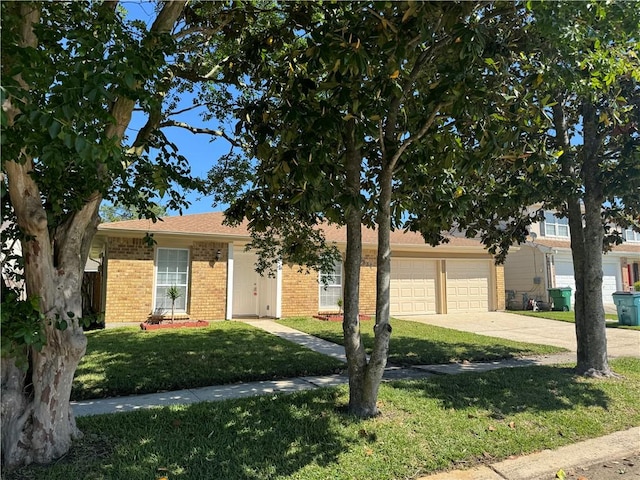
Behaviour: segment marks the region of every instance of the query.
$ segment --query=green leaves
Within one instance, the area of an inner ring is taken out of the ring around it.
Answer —
[[[51,139],[53,139],[57,138],[60,133],[62,129],[62,126],[58,121],[54,120],[49,127],[48,130]]]
[[[19,290],[11,290],[4,286],[4,281],[0,310],[0,337],[1,355],[6,358],[14,358],[16,366],[26,371],[28,367],[29,348],[40,351],[46,343],[46,336],[44,326],[44,317],[39,310],[39,300],[36,296],[25,300],[21,299]]]

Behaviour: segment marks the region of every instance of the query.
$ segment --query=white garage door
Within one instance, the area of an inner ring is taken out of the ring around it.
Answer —
[[[436,261],[421,259],[392,259],[391,269],[390,311],[391,315],[408,315],[431,314],[436,313]]]
[[[619,268],[617,262],[613,262],[603,263],[603,283],[602,287],[604,304],[613,304],[612,293],[618,290],[618,272]],[[575,303],[575,283],[573,265],[572,261],[560,260],[556,260],[555,264],[556,278],[556,287],[571,287],[572,291],[571,305],[573,310]]]
[[[447,309],[448,313],[471,311],[489,311],[489,284],[490,266],[489,261],[483,260],[447,260],[446,264],[447,282],[446,286],[447,304]]]
[[[603,292],[603,304],[614,304],[612,294],[617,291],[622,289],[618,287],[618,277],[620,270],[619,264],[617,263],[603,263],[603,284],[602,288]],[[620,280],[620,287],[622,282]]]
[[[555,270],[556,274],[555,283],[556,288],[569,287],[572,289],[572,298],[575,293],[575,283],[573,265],[571,261],[557,260],[555,262]]]

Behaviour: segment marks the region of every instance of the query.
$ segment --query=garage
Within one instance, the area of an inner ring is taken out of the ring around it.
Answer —
[[[573,310],[575,303],[575,283],[573,265],[572,260],[561,260],[555,259],[555,283],[556,287],[570,287],[572,291],[571,305]],[[602,288],[604,304],[613,304],[612,295],[615,291],[619,290],[618,285],[622,283],[618,281],[618,272],[619,268],[617,262],[603,262],[603,281]]]
[[[475,311],[489,311],[490,262],[485,260],[446,260],[446,287],[447,309],[448,313]]]
[[[437,261],[433,260],[409,258],[398,258],[391,261],[390,311],[391,315],[411,315],[432,314],[436,313],[436,289]]]

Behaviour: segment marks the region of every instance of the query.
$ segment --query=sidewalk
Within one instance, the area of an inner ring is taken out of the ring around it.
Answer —
[[[76,417],[90,415],[130,411],[147,408],[194,403],[205,401],[216,401],[282,392],[287,393],[349,383],[347,375],[330,375],[293,378],[288,379],[196,388],[167,392],[71,402]],[[496,369],[567,363],[575,362],[575,353],[562,353],[540,357],[528,357],[489,362],[419,365],[404,368],[400,367],[386,367],[383,381],[393,380],[425,378],[432,375],[457,374],[465,372],[482,372]],[[346,363],[344,347],[321,339],[270,320],[251,320],[245,322],[251,325],[320,353],[334,357]]]
[[[529,357],[489,362],[415,366],[408,368],[390,367],[385,370],[383,381],[426,378],[433,375],[451,375],[467,372],[480,372],[503,368],[513,368],[537,365],[549,365],[575,362],[575,335],[572,324],[547,320],[533,324],[525,317],[504,313],[488,313],[486,317],[482,314],[470,320],[468,316],[458,318],[450,315],[432,315],[411,320],[503,338],[568,347],[571,352],[539,357]],[[522,480],[553,479],[560,468],[567,469],[581,467],[638,454],[640,450],[640,426],[629,430],[563,447],[552,451],[545,451],[467,470],[457,470],[419,478],[419,480]],[[73,411],[77,417],[183,404],[230,399],[277,393],[286,393],[347,384],[347,375],[327,375],[207,387],[160,393],[72,402]],[[347,362],[343,347],[268,320],[251,320],[246,323],[313,350]],[[640,331],[619,330],[613,342],[607,330],[609,356],[640,356]]]
[[[216,401],[277,393],[290,393],[298,391],[349,384],[347,374],[335,374],[324,376],[311,376],[269,381],[262,381],[237,384],[205,387],[158,393],[75,401],[71,403],[75,417],[131,411],[142,409],[175,405],[191,404],[206,401]],[[539,357],[509,359],[501,361],[455,364],[421,365],[408,368],[398,367],[389,367],[385,369],[383,381],[419,379],[435,375],[453,375],[465,372],[481,372],[504,368],[512,368],[539,365],[549,365],[572,362],[573,358],[569,353]],[[300,338],[306,335],[299,331]]]

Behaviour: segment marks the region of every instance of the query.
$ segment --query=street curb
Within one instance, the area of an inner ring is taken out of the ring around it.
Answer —
[[[488,466],[482,466],[467,470],[460,470],[437,473],[432,475],[420,477],[416,480],[530,480],[553,479],[558,471],[588,466],[618,458],[622,458],[635,454],[640,451],[640,427],[635,427],[630,429],[560,447],[554,450],[546,450],[512,459],[505,460]]]

